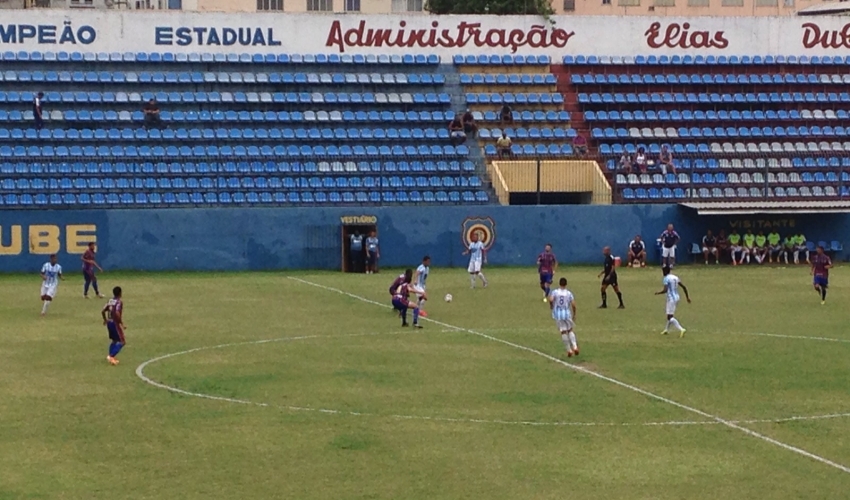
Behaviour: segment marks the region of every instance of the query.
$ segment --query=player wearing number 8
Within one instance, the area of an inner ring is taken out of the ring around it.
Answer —
[[[576,316],[576,306],[575,299],[571,291],[567,290],[567,279],[562,277],[559,281],[559,288],[554,290],[549,294],[548,299],[552,313],[552,316],[555,321],[567,352],[567,357],[579,356],[579,350],[574,330],[574,323]]]

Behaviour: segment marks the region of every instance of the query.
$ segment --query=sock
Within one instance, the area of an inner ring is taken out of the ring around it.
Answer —
[[[474,274],[470,274],[470,280],[472,289],[473,288],[475,288],[475,276]]]
[[[418,307],[413,309],[413,323],[414,325],[418,324],[419,314],[420,314],[420,310]]]
[[[550,293],[550,288],[547,284],[545,287],[544,285],[544,291],[545,297],[549,297]]]
[[[820,288],[822,300],[825,301],[825,300],[827,293],[827,288],[823,286]]]
[[[92,284],[92,286],[96,295],[100,295],[97,283],[97,281],[93,281]]]
[[[426,302],[426,299],[422,298],[421,297],[418,301],[418,308],[414,308],[416,309],[415,314],[418,315],[418,309],[420,309],[424,307],[424,303]]]
[[[603,291],[601,292],[602,304],[603,306],[607,305],[607,292]]]
[[[406,308],[400,311],[402,320],[402,325],[407,324],[407,310]]]
[[[90,284],[92,283],[87,278],[84,284],[84,295],[87,295],[89,290]]]
[[[665,325],[664,331],[669,331],[670,328],[672,324],[672,320],[670,319],[668,319]]]
[[[482,282],[485,286],[487,285],[487,281],[483,273],[479,273],[478,276],[481,278]]]
[[[114,357],[118,355],[118,354],[121,350],[123,346],[123,344],[119,342],[113,342],[110,344],[109,351],[109,355],[110,357]]]
[[[577,342],[575,335],[573,331],[569,332],[569,340],[572,346],[573,351],[578,349]]]
[[[680,331],[683,331],[684,329],[681,324],[680,324],[676,318],[671,318],[670,323],[670,325],[674,327]]]
[[[43,301],[43,303],[42,314],[46,314],[47,311],[50,304],[50,301]]]
[[[562,333],[561,335],[562,341],[564,345],[567,350],[571,350],[570,343],[570,339],[567,333]]]
[[[621,292],[617,291],[616,293],[619,303],[620,306],[624,305],[623,303],[622,294]]]
[[[750,255],[751,255],[748,251],[745,255],[744,259],[748,264],[750,261]]]
[[[794,250],[793,259],[795,264],[799,263],[799,251]]]

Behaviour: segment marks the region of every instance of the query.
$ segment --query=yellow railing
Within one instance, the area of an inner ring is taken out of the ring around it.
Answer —
[[[591,204],[612,204],[612,190],[599,165],[593,161],[540,161],[539,166],[539,191],[545,193],[591,193]],[[511,192],[533,193],[538,191],[538,161],[493,161],[488,168],[497,196],[501,204],[508,205]]]

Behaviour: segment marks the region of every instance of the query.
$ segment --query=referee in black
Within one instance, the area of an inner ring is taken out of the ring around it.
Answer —
[[[618,284],[618,278],[615,264],[615,260],[611,253],[610,247],[607,246],[603,248],[604,262],[604,269],[597,277],[602,277],[601,288],[601,294],[602,302],[599,308],[607,308],[607,287],[612,286],[618,298],[619,304],[618,309],[623,309],[625,308],[620,290]]]

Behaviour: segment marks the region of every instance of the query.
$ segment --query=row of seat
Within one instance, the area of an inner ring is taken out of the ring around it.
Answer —
[[[850,136],[850,129],[842,126],[833,127],[829,126],[803,126],[797,127],[789,126],[787,127],[702,127],[678,128],[673,136],[668,135],[666,130],[659,127],[655,129],[649,128],[592,128],[591,133],[594,138],[606,139],[621,138],[670,138],[674,139],[728,137],[732,138],[791,137],[809,138],[814,137],[845,137]]]
[[[757,143],[703,143],[673,144],[669,146],[674,154],[706,154],[711,153],[721,155],[738,155],[772,153],[807,153],[816,155],[833,151],[850,151],[850,142],[844,143],[835,143],[822,142],[818,143],[810,141],[806,143],[800,142],[794,143],[786,142],[782,143],[776,142],[769,143],[765,142]],[[616,143],[611,144],[603,143],[599,145],[599,154],[604,155],[620,155],[626,152],[633,155],[641,146],[650,154],[658,156],[662,146],[656,143],[642,144],[628,143],[624,144]]]
[[[846,92],[836,93],[792,92],[730,93],[665,93],[578,93],[578,101],[581,104],[712,104],[735,103],[739,104],[768,103],[850,103],[850,93]]]
[[[559,93],[507,93],[495,93],[491,94],[485,93],[467,93],[465,96],[467,104],[516,104],[520,105],[527,104],[564,104],[564,97]]]
[[[187,189],[191,190],[234,189],[302,189],[325,190],[388,188],[398,189],[427,188],[451,189],[460,188],[480,188],[483,182],[477,177],[426,176],[386,177],[342,177],[324,176],[307,178],[279,177],[181,178],[112,178],[108,177],[76,178],[59,178],[49,179],[35,178],[3,179],[0,183],[0,191],[10,192],[54,190],[69,191],[73,190],[95,192],[95,191],[155,190]]]
[[[449,140],[449,130],[443,127],[438,129],[432,128],[218,128],[200,128],[154,129],[148,130],[143,128],[79,129],[12,129],[0,128],[0,141],[100,141],[137,141],[141,140],[162,141],[209,140],[288,141],[335,140],[339,141],[356,140],[370,141],[375,140]],[[560,137],[566,137],[564,129],[555,129],[560,132]],[[552,135],[552,129],[543,129],[545,134]],[[540,137],[540,129],[528,129],[536,132]]]
[[[48,94],[44,103],[91,103],[114,102],[120,103],[135,102],[146,102],[152,99],[165,103],[257,103],[320,104],[324,103],[363,104],[451,104],[451,96],[447,93],[403,93],[341,92],[337,93],[305,92],[217,92],[130,93],[122,92],[115,93],[107,92],[57,92]],[[0,92],[0,103],[31,103],[34,97],[32,92]]]
[[[837,168],[845,169],[850,168],[850,157],[845,156],[839,157],[807,157],[803,158],[797,157],[792,158],[784,157],[761,157],[755,158],[675,158],[674,164],[677,170],[703,170],[707,169],[738,170],[754,170],[763,171],[767,169],[782,169]],[[613,158],[606,160],[606,167],[610,172],[615,172],[621,169],[619,161]]]
[[[484,204],[489,202],[489,197],[485,191],[454,191],[450,192],[440,191],[407,191],[333,192],[279,192],[207,192],[203,192],[127,193],[122,194],[112,193],[50,194],[46,193],[30,194],[8,194],[0,197],[0,205],[9,208],[25,208],[33,206],[69,207],[88,206],[102,206],[125,207],[153,205],[158,206],[186,206],[244,204],[254,205],[267,204],[287,204],[291,205],[306,204],[386,204],[479,203]]]
[[[361,174],[408,173],[471,173],[476,171],[475,164],[471,161],[445,161],[416,160],[412,161],[341,161],[337,162],[317,161],[268,161],[182,162],[178,161],[170,162],[69,162],[49,163],[18,161],[20,162],[0,162],[0,174],[11,177],[22,176],[50,176],[54,174],[63,175],[92,176],[138,174],[164,176],[202,176],[219,174],[263,174],[267,175],[301,173],[314,174],[337,173]]]
[[[760,85],[810,84],[850,84],[850,74],[777,74],[723,74],[719,73],[695,74],[684,74],[666,73],[659,74],[571,74],[570,79],[571,83],[575,85],[595,84],[602,85],[647,85],[658,84],[677,85],[681,84],[692,85]]]
[[[342,54],[291,54],[231,53],[227,54],[194,52],[186,53],[152,52],[75,52],[7,51],[0,53],[0,60],[6,61],[61,62],[121,62],[144,63],[208,63],[299,64],[356,64],[379,65],[438,65],[441,60],[440,56],[433,54],[378,55]]]
[[[0,158],[43,158],[60,160],[71,158],[214,158],[222,157],[229,158],[249,157],[254,158],[287,158],[314,157],[324,159],[330,158],[387,157],[402,158],[468,156],[469,151],[466,146],[400,146],[361,146],[295,146],[241,146],[166,146],[116,146],[57,146],[15,146],[0,146]]]
[[[782,184],[811,184],[816,183],[823,184],[830,183],[834,185],[840,181],[844,183],[850,182],[850,175],[846,172],[837,173],[833,172],[804,172],[800,173],[770,172],[765,176],[762,172],[746,173],[720,173],[692,173],[690,177],[686,174],[677,175],[671,174],[664,175],[660,174],[617,174],[615,178],[617,184],[643,185],[662,184],[751,184],[764,185],[766,181],[769,185]]]
[[[327,84],[344,85],[348,84],[371,85],[397,84],[402,85],[441,85],[445,83],[444,74],[392,73],[325,73],[209,72],[159,72],[87,71],[45,71],[7,70],[0,73],[0,81],[10,82],[63,83],[101,83],[186,84],[255,84],[314,85]]]
[[[557,84],[557,77],[552,73],[542,74],[467,74],[465,73],[460,75],[460,83],[463,85],[553,85]]]
[[[808,64],[841,65],[850,63],[850,56],[822,56],[770,55],[766,56],[756,55],[731,56],[719,55],[675,55],[671,56],[665,55],[609,56],[583,55],[565,55],[561,61],[566,65],[611,65],[624,64],[647,65],[766,65],[781,64],[785,65]]]
[[[551,58],[547,55],[509,55],[477,55],[455,55],[452,60],[454,65],[535,65],[547,65],[551,63]]]
[[[541,128],[533,127],[528,128],[520,127],[515,128],[507,127],[504,130],[497,128],[492,129],[480,128],[478,132],[480,138],[485,139],[496,139],[505,135],[511,138],[524,139],[571,139],[577,136],[575,129],[569,128],[553,128],[545,127]]]
[[[511,147],[511,154],[517,156],[556,156],[573,155],[573,147],[569,144],[513,144]],[[484,146],[485,155],[490,156],[498,156],[498,151],[494,144],[489,144]]]
[[[364,123],[395,122],[412,122],[416,123],[431,122],[447,123],[454,118],[455,113],[451,111],[334,111],[271,111],[223,110],[205,111],[161,111],[159,119],[163,122],[231,122],[257,123],[266,122],[359,122]],[[144,118],[143,111],[83,110],[73,110],[63,111],[55,110],[44,114],[45,121],[54,122],[141,122]],[[33,121],[32,111],[7,111],[0,109],[0,122],[10,122]],[[546,121],[547,113],[539,114],[535,113],[533,117],[543,116],[539,121]]]
[[[560,122],[565,123],[571,121],[571,116],[568,111],[560,110],[561,111],[549,110],[545,111],[541,110],[532,111],[528,110],[522,111],[512,111],[511,115],[514,122],[546,122],[553,123]],[[472,111],[474,119],[479,122],[496,122],[501,121],[500,112],[494,111]]]
[[[623,188],[622,195],[625,200],[639,200],[686,199],[719,200],[724,199],[732,201],[740,201],[748,199],[765,199],[765,189],[755,187],[747,188],[743,187],[729,188],[700,188],[696,189],[674,188]],[[777,202],[776,198],[814,199],[821,198],[836,198],[840,196],[844,198],[850,197],[850,188],[844,186],[839,190],[832,186],[804,186],[799,188],[795,187],[783,187],[767,188],[767,197]]]
[[[622,111],[586,111],[583,118],[587,121],[689,121],[802,121],[827,120],[850,120],[850,111],[843,109],[794,109],[788,110],[782,109],[752,110],[686,110],[648,110]]]

